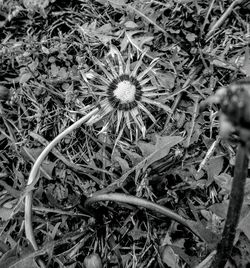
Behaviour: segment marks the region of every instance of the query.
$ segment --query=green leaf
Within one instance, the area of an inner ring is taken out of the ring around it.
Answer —
[[[171,148],[182,141],[184,139],[180,136],[163,136],[163,137],[156,134],[155,136],[156,140],[155,146],[149,143],[141,142],[139,142],[138,146],[139,146],[145,158],[143,159],[144,163],[144,170],[146,170],[150,165],[168,155],[169,152]]]
[[[136,181],[139,175],[141,169],[146,170],[148,166],[167,155],[172,147],[177,144],[184,140],[183,139],[183,138],[179,136],[164,136],[162,137],[156,134],[155,136],[156,140],[156,144],[155,145],[148,143],[143,142],[139,142],[138,145],[140,148],[142,152],[143,156],[142,160],[139,162],[133,167],[121,176],[120,179],[109,185],[109,191],[116,189],[116,187],[121,187],[121,186],[132,172],[136,171],[135,180]]]
[[[38,268],[34,258],[34,252],[32,247],[31,246],[25,247],[27,248],[22,248],[17,244],[16,246],[7,252],[1,257],[0,262],[0,267],[9,268],[22,268],[26,267],[33,268]]]

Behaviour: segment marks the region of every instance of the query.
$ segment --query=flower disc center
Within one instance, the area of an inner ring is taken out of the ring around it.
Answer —
[[[136,90],[136,86],[131,83],[130,81],[125,80],[120,82],[119,82],[116,87],[116,88],[113,92],[114,96],[123,104],[133,102],[135,99]]]

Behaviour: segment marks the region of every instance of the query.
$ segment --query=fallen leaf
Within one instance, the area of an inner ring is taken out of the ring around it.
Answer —
[[[222,188],[221,192],[224,194],[229,194],[231,190],[232,178],[229,174],[223,173],[219,174],[221,175],[215,176],[214,177],[216,184]]]
[[[166,265],[167,263],[167,266],[172,268],[176,268],[180,267],[178,263],[179,261],[179,259],[178,254],[177,256],[171,246],[165,246],[165,247],[162,254],[162,260]]]
[[[223,219],[225,219],[227,214],[228,205],[228,201],[225,201],[221,203],[216,203],[210,206],[209,209],[211,211],[218,216]]]
[[[8,251],[1,257],[0,262],[0,267],[5,268],[25,268],[23,267],[32,268],[38,268],[38,266],[35,261],[33,249],[31,246],[25,247],[27,248],[21,248],[17,243],[15,247]]]
[[[239,229],[244,232],[244,233],[248,238],[250,241],[250,210],[249,213],[242,219],[240,221],[238,225],[238,229]]]
[[[0,217],[2,221],[9,221],[7,220],[11,219],[11,217],[13,210],[8,208],[2,207],[0,209]]]

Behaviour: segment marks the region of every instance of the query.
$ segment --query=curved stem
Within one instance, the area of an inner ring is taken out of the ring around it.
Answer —
[[[155,203],[144,199],[129,195],[117,193],[109,193],[107,194],[102,194],[94,195],[86,200],[84,205],[87,209],[94,203],[102,201],[112,201],[130,204],[143,207],[160,213],[173,220],[185,226],[197,236],[203,240],[203,239],[197,231],[193,227],[193,221],[187,220],[180,216],[176,213],[171,210],[164,207]]]
[[[248,161],[249,163],[247,146],[244,144],[240,144],[237,151],[235,166],[234,175],[231,191],[229,205],[225,224],[221,240],[217,247],[217,252],[211,267],[216,268],[220,268],[225,266],[227,261],[230,256],[233,246],[236,230],[237,225],[240,217],[240,214],[244,198],[244,188],[246,180],[248,169]]]
[[[29,175],[27,187],[28,187],[32,184],[33,187],[38,182],[39,178],[39,170],[42,163],[48,154],[53,148],[57,143],[67,135],[87,121],[93,115],[98,112],[98,108],[96,108],[89,113],[81,118],[72,125],[70,126],[52,140],[45,148],[39,156],[33,166]],[[29,240],[35,250],[39,249],[38,248],[34,235],[34,233],[32,225],[32,188],[30,188],[27,192],[27,194],[25,198],[25,231],[27,239]]]

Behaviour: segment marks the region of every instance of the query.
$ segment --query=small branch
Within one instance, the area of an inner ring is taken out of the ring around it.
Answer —
[[[84,205],[86,209],[90,209],[91,205],[94,203],[102,201],[112,201],[124,203],[138,206],[143,207],[162,214],[167,217],[185,226],[186,227],[193,233],[201,239],[203,240],[203,239],[200,235],[195,229],[191,223],[195,223],[193,221],[187,220],[180,216],[176,213],[162,206],[147,200],[130,195],[115,193],[111,193],[107,194],[102,194],[94,195],[86,200]]]
[[[210,37],[221,25],[227,18],[231,13],[235,6],[239,5],[243,0],[234,0],[228,8],[215,24],[214,24],[208,33],[207,32],[206,39]]]
[[[240,214],[244,198],[244,188],[246,180],[248,169],[248,163],[249,161],[247,151],[247,146],[241,143],[239,145],[236,157],[235,167],[234,174],[234,178],[232,184],[230,199],[226,220],[222,236],[222,240],[220,242],[217,247],[217,252],[215,256],[214,260],[210,268],[219,268],[224,267],[229,257],[230,257],[233,246],[236,230],[237,225],[240,217]]]
[[[213,154],[215,150],[217,147],[217,146],[221,140],[221,137],[219,136],[217,136],[215,141],[212,144],[208,150],[205,157],[200,164],[198,169],[197,172],[198,173],[202,170],[209,160]]]

